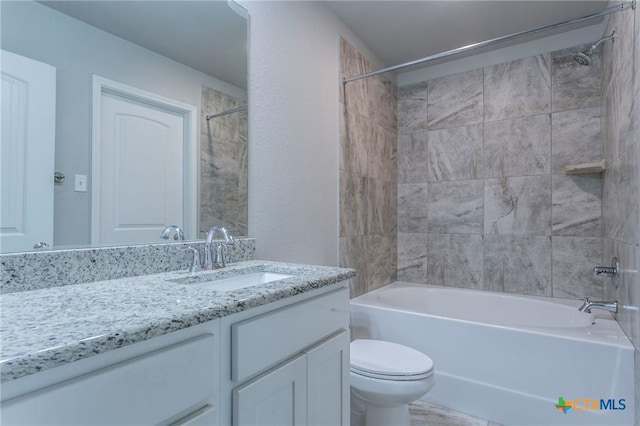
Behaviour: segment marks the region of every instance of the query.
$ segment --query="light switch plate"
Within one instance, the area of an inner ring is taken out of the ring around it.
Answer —
[[[87,176],[85,175],[75,175],[75,182],[74,191],[79,192],[86,192],[87,190],[86,185],[87,187]]]

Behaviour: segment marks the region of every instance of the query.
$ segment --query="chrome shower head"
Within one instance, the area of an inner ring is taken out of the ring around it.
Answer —
[[[615,41],[616,34],[614,30],[611,35],[603,37],[590,47],[587,49],[579,52],[574,55],[573,59],[581,65],[586,66],[591,65],[592,61],[591,56],[597,47],[603,42],[607,40],[611,40],[613,44]]]
[[[590,48],[589,50],[583,51],[576,53],[573,57],[573,59],[581,65],[586,66],[587,66],[591,65],[592,61],[592,60],[590,56],[591,53]]]

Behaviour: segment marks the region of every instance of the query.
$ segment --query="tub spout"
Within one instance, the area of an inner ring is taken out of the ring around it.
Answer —
[[[583,305],[577,309],[581,312],[591,313],[591,309],[600,309],[615,313],[617,313],[618,309],[618,301],[592,301],[591,302],[589,298],[585,298]]]

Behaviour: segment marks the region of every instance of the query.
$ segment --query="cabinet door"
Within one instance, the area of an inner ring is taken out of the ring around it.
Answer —
[[[350,359],[349,348],[350,342],[349,331],[346,330],[316,346],[307,353],[307,371],[308,389],[307,394],[308,426],[330,425],[334,426],[343,425],[348,426],[350,414],[350,390],[349,373]]]
[[[215,367],[217,344],[213,335],[206,334],[188,340],[64,382],[3,403],[0,417],[3,425],[65,426],[108,425],[148,425],[162,423],[194,406],[215,398],[217,377]]]
[[[233,426],[272,426],[305,425],[307,412],[306,407],[307,403],[306,356],[302,354],[287,363],[268,372],[248,383],[235,389],[233,393]]]

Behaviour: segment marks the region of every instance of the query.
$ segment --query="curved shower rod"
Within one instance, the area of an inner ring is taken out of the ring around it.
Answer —
[[[455,55],[476,49],[489,46],[521,37],[555,29],[560,27],[577,23],[626,10],[630,8],[635,10],[636,4],[636,0],[606,8],[599,12],[541,27],[491,39],[481,42],[471,44],[447,51],[428,56],[420,59],[366,73],[346,78],[343,78],[343,84],[369,77],[402,69]]]

